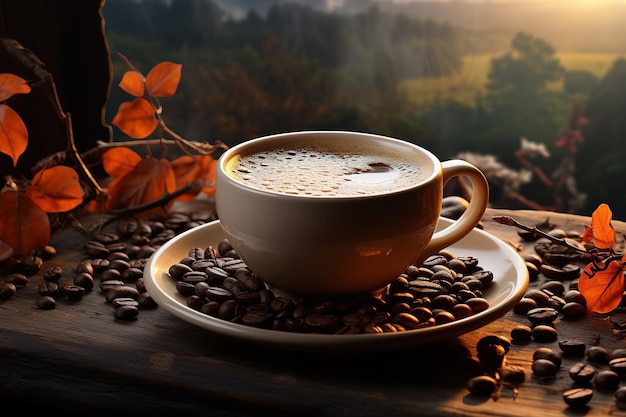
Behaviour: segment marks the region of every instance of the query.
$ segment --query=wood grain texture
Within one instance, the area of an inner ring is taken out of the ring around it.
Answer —
[[[587,410],[570,410],[562,400],[562,392],[574,385],[566,372],[568,367],[584,358],[565,358],[555,380],[541,381],[531,375],[532,352],[540,346],[559,350],[557,342],[513,345],[507,356],[507,363],[525,368],[526,377],[515,399],[511,390],[503,390],[498,400],[470,395],[465,384],[476,371],[475,345],[481,337],[492,334],[508,336],[515,325],[530,323],[512,312],[484,327],[448,341],[400,351],[346,354],[313,354],[274,350],[216,336],[174,317],[162,309],[143,310],[136,321],[122,322],[114,320],[112,307],[105,302],[104,295],[95,289],[78,302],[60,301],[54,310],[45,311],[36,308],[37,286],[43,277],[37,275],[10,300],[0,302],[0,393],[6,400],[34,407],[38,404],[80,414],[97,416],[123,412],[127,415],[233,416],[264,415],[321,416],[483,416],[626,415],[616,407],[613,393],[596,390]],[[551,222],[566,230],[582,230],[590,218],[554,213],[488,209],[483,219],[484,230],[514,245],[521,243],[516,229],[493,222],[494,215],[508,215],[525,224],[536,224],[549,216]],[[613,335],[608,317],[592,316],[577,320],[560,321],[555,324],[561,339],[580,339],[589,345],[598,344],[610,350],[624,347],[624,342]],[[71,229],[54,236],[52,242],[59,254],[45,265],[63,265],[64,279],[70,279],[73,267],[85,256],[81,248],[85,238]],[[613,222],[617,230],[626,231],[625,223]],[[521,253],[533,251],[532,244],[525,243]],[[613,313],[616,320],[623,316],[623,310]],[[540,276],[531,286],[538,286],[544,279]]]

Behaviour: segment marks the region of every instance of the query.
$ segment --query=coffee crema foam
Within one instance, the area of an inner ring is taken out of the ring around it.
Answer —
[[[370,195],[391,192],[409,187],[426,178],[422,167],[405,159],[391,155],[378,155],[377,153],[333,151],[311,147],[300,147],[292,149],[280,148],[247,155],[237,155],[228,162],[228,174],[240,182],[257,189],[291,195],[314,196],[335,196],[344,197]]]

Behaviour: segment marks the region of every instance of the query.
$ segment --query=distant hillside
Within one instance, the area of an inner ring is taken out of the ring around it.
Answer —
[[[522,31],[530,33],[551,43],[559,52],[604,53],[626,54],[626,3],[615,1],[579,2],[575,0],[516,0],[508,2],[451,0],[447,1],[405,1],[397,2],[390,0],[215,0],[219,5],[231,15],[240,16],[248,10],[253,9],[263,15],[271,5],[278,3],[300,3],[315,8],[342,13],[355,13],[375,6],[383,10],[406,14],[422,19],[431,19],[448,23],[466,30],[470,37],[480,37],[480,42],[474,45],[477,53],[492,52],[507,45],[514,34]]]

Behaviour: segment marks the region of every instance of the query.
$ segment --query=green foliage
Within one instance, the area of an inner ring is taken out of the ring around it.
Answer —
[[[583,103],[582,114],[589,119],[578,158],[593,158],[602,169],[590,169],[588,164],[578,161],[577,177],[581,190],[589,195],[586,215],[602,201],[609,201],[617,217],[626,218],[626,201],[620,201],[610,184],[626,170],[626,156],[621,143],[626,135],[626,127],[622,113],[626,105],[626,62],[618,60],[605,72],[614,55],[597,56],[560,54],[548,42],[529,33],[519,33],[511,38],[507,50],[494,55],[464,56],[477,50],[473,45],[492,41],[493,33],[482,35],[431,20],[416,18],[407,13],[394,14],[375,8],[351,14],[326,13],[306,6],[286,3],[269,7],[265,16],[252,11],[236,21],[209,0],[143,0],[107,0],[104,10],[107,35],[112,51],[130,55],[139,67],[151,67],[156,62],[171,60],[184,63],[184,74],[177,95],[167,103],[172,128],[185,136],[219,140],[231,145],[267,133],[305,129],[349,129],[390,135],[426,146],[443,159],[465,151],[493,154],[512,170],[520,168],[515,153],[522,137],[546,145],[554,159],[536,162],[544,172],[553,172],[563,151],[556,143],[566,130],[571,101]],[[544,189],[531,183],[523,192],[537,201],[547,197]],[[107,115],[113,115],[122,99],[117,89],[112,89]],[[116,67],[115,81],[121,76]]]

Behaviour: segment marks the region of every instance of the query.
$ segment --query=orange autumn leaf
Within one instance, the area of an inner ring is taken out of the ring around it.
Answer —
[[[127,93],[136,97],[141,97],[144,95],[145,87],[145,81],[143,76],[137,71],[133,70],[130,70],[125,72],[119,84],[120,88]]]
[[[155,97],[168,97],[173,96],[177,88],[181,78],[182,65],[171,62],[162,62],[153,67],[146,76],[146,86],[149,94]]]
[[[9,156],[12,160],[15,167],[19,158],[26,149],[28,142],[28,131],[23,121],[17,112],[5,104],[0,104],[0,152]]]
[[[602,249],[612,249],[615,243],[615,232],[613,227],[611,224],[612,216],[612,212],[607,204],[600,204],[596,210],[592,213],[591,224],[593,235],[593,242],[596,247]]]
[[[16,256],[24,256],[29,254],[33,250],[39,248],[48,244],[50,237],[51,230],[48,215],[23,192],[12,190],[8,190],[0,194],[0,240],[10,246],[15,252]]]
[[[198,192],[202,192],[208,195],[213,195],[215,192],[215,180],[217,161],[210,155],[205,155],[191,156],[185,155],[172,161],[172,166],[174,170],[176,178],[177,189],[182,188],[191,182],[200,182],[201,188],[199,191],[187,193],[182,195],[177,198],[178,201],[188,201],[194,199]]]
[[[621,264],[611,260],[605,269],[596,272],[592,263],[588,264],[581,275],[578,284],[578,289],[585,299],[587,303],[587,311],[591,313],[594,312],[604,314],[611,312],[619,305],[623,297],[624,287],[624,279],[623,268]]]
[[[30,93],[31,89],[25,79],[16,75],[8,73],[0,73],[0,102],[4,102],[9,98],[16,94],[26,94]]]
[[[108,149],[102,156],[102,164],[105,171],[110,177],[121,177],[125,175],[133,169],[138,164],[142,157],[134,151],[128,148],[123,147]]]
[[[26,191],[27,196],[44,211],[48,213],[56,213],[69,211],[81,204],[84,197],[84,192],[80,184],[77,172],[72,168],[60,165],[39,171],[34,177]]]
[[[158,121],[155,117],[155,110],[152,104],[144,98],[137,98],[130,102],[123,103],[119,106],[117,114],[113,118],[112,123],[119,128],[122,132],[131,137],[137,139],[143,139],[152,133],[158,125]]]
[[[140,206],[157,200],[165,195],[174,191],[176,187],[176,182],[173,170],[169,161],[164,159],[144,158],[130,171],[125,175],[112,181],[108,188],[109,195],[108,206],[109,209],[119,209]],[[164,207],[143,212],[142,215],[147,215],[154,212],[165,213],[173,201],[171,201]]]

